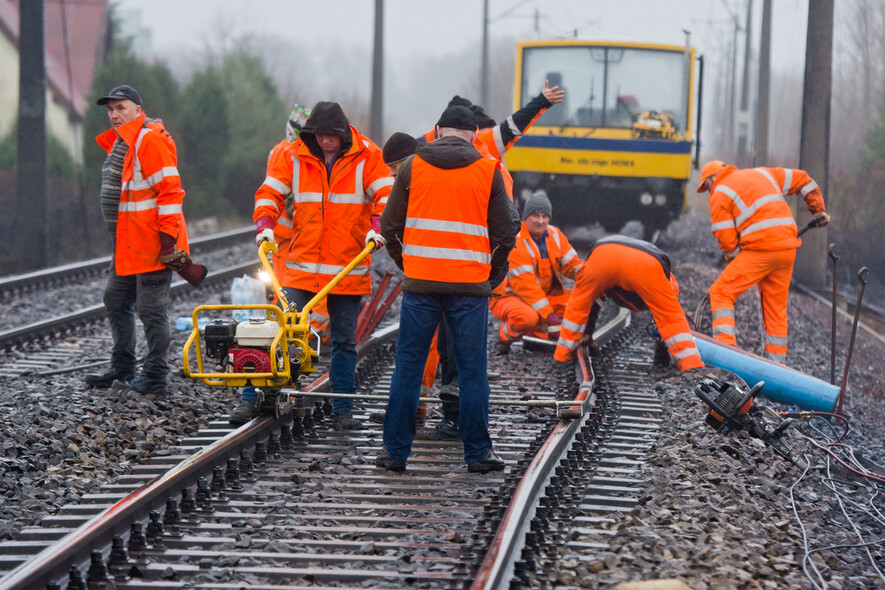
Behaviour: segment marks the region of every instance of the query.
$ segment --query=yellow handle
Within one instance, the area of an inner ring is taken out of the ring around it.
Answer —
[[[359,254],[343,269],[319,292],[304,306],[304,309],[299,312],[298,323],[306,323],[308,320],[308,315],[312,308],[321,300],[326,297],[331,290],[364,259],[375,250],[378,245],[374,240],[370,240]]]

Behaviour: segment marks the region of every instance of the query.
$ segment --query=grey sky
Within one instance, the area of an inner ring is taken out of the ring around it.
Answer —
[[[140,26],[149,31],[154,53],[162,58],[191,56],[210,46],[221,46],[247,34],[291,40],[300,47],[315,47],[320,55],[338,47],[342,57],[331,67],[322,67],[322,80],[308,81],[326,92],[367,96],[370,92],[374,4],[373,0],[151,0],[117,0],[122,9],[137,17]],[[733,46],[733,12],[743,30],[747,0],[489,0],[490,39],[534,40],[536,9],[541,38],[562,38],[577,33],[580,38],[640,41],[676,44],[685,43],[684,29],[691,31],[691,42],[707,59],[708,84],[706,90],[712,95],[712,81],[729,63],[726,56]],[[431,126],[434,115],[453,94],[465,92],[466,80],[476,80],[479,71],[483,0],[385,0],[386,124],[416,134]],[[778,0],[773,3],[772,61],[775,68],[803,68],[808,0]],[[393,84],[404,91],[410,86],[403,80],[423,64],[430,68],[446,56],[462,56],[457,71],[440,72],[439,88],[423,88],[421,93],[409,95],[426,110],[398,117],[397,104],[405,99],[388,91]],[[761,19],[761,0],[754,0],[753,47],[758,48],[758,23]],[[284,93],[287,89],[287,72],[275,71]],[[738,38],[738,64],[743,58],[743,37]],[[301,88],[305,83],[303,75],[296,82]]]

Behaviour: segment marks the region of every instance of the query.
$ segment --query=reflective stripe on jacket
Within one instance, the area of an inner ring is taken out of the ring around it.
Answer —
[[[159,232],[177,237],[176,247],[189,253],[186,225],[182,210],[182,204],[185,193],[180,184],[175,143],[160,120],[148,120],[143,112],[139,117],[115,129],[110,129],[95,138],[97,143],[109,153],[118,137],[129,146],[124,161],[121,196],[118,213],[114,259],[117,274],[122,276],[145,273],[166,268],[159,259],[160,245]]]
[[[717,176],[709,196],[712,222],[712,232],[726,256],[733,259],[742,249],[764,251],[798,247],[802,243],[797,237],[797,226],[784,194],[801,194],[811,214],[826,210],[819,187],[805,171],[797,169],[771,168],[739,169],[727,165]]]
[[[268,176],[256,192],[253,220],[269,215],[278,225],[286,223],[285,206],[287,194],[291,191],[293,207],[291,237],[283,286],[317,292],[356,257],[365,246],[365,235],[369,232],[371,216],[382,213],[393,182],[389,169],[384,163],[380,149],[351,126],[352,146],[334,161],[330,176],[323,160],[312,154],[300,138],[284,151],[285,156],[268,163]],[[371,264],[368,256],[330,292],[337,294],[371,294]]]
[[[416,155],[412,160],[410,194],[404,231],[402,256],[404,272],[407,278],[440,282],[479,283],[489,280],[491,268],[491,253],[488,231],[488,215],[491,183],[497,165],[492,159],[482,158],[463,168],[441,169],[429,164]]]
[[[549,264],[542,264],[540,251],[524,221],[514,247],[510,254],[510,268],[505,283],[504,292],[509,295],[514,295],[530,306],[544,319],[554,310],[546,295],[562,292],[563,277],[575,279],[582,262],[564,234],[554,226],[547,226],[546,244]]]

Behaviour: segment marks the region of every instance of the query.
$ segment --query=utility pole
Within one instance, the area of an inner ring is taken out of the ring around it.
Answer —
[[[489,83],[488,79],[489,61],[488,49],[489,7],[489,0],[483,0],[483,16],[481,70],[481,83],[480,104],[487,107],[489,100]]]
[[[799,165],[815,179],[825,198],[828,196],[828,174],[833,32],[834,0],[810,0],[809,5],[806,44],[806,62],[805,67]],[[795,267],[795,279],[813,289],[823,289],[826,285],[827,247],[827,230],[817,229],[806,233],[803,237],[803,246],[798,250]],[[812,218],[801,202],[797,207],[797,222],[801,226]]]
[[[733,28],[733,37],[730,70],[730,89],[728,95],[726,139],[725,143],[727,154],[733,154],[734,147],[734,135],[736,102],[735,98],[736,90],[735,84],[736,76],[736,56],[738,48],[738,34],[740,29],[736,13],[732,14]]]
[[[375,0],[374,42],[372,88],[370,112],[370,139],[379,145],[383,143],[383,84],[384,80],[383,69],[383,40],[384,0]]]
[[[769,116],[770,72],[771,22],[771,0],[763,0],[760,40],[759,70],[757,96],[757,113],[755,137],[755,145],[753,165],[768,165]]]
[[[20,65],[17,174],[17,194],[15,212],[17,235],[13,242],[12,251],[17,271],[32,270],[49,266],[47,183],[46,99],[44,24],[44,0],[19,2],[20,19],[19,52]]]
[[[747,150],[750,125],[749,97],[751,50],[752,0],[747,0],[747,17],[745,31],[745,50],[742,81],[740,110],[738,114],[738,137],[737,160],[743,168],[749,160],[747,156]]]

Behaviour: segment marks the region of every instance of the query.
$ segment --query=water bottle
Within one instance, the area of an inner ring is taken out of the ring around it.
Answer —
[[[242,277],[234,277],[231,287],[231,305],[247,305],[252,303],[250,289],[248,285],[249,276],[245,275]],[[234,310],[232,313],[234,319],[240,322],[248,320],[250,316],[249,310]]]
[[[181,316],[176,319],[174,324],[175,330],[180,331],[187,331],[192,330],[193,326],[192,317],[190,316]]]
[[[250,290],[250,298],[252,304],[263,304],[267,303],[265,284],[261,281],[252,277],[248,277]],[[266,318],[266,311],[262,310],[252,310],[251,318]]]

